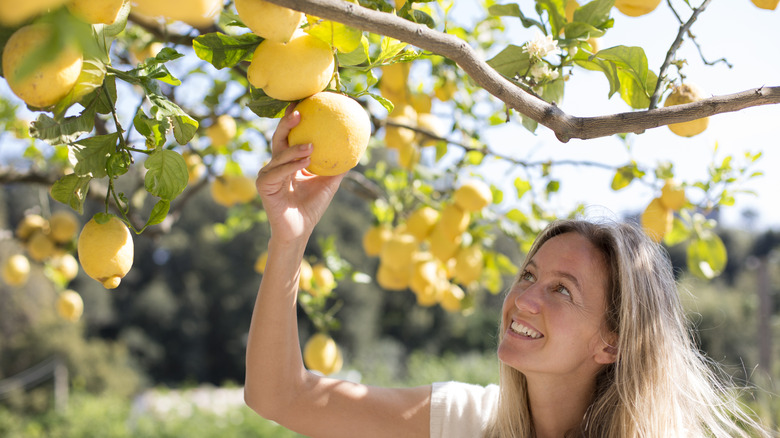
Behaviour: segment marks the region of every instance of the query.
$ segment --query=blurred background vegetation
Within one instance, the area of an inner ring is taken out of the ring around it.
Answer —
[[[266,248],[267,228],[261,221],[248,227],[230,223],[231,211],[214,205],[206,190],[199,190],[187,204],[176,227],[165,233],[146,232],[135,237],[135,265],[118,289],[107,290],[81,272],[68,286],[83,295],[85,314],[76,324],[58,318],[54,306],[56,287],[43,275],[42,266],[33,262],[32,276],[25,286],[11,287],[0,283],[0,383],[0,422],[0,437],[116,437],[297,436],[245,409],[241,398],[246,334],[260,276],[252,269],[257,256]],[[342,305],[337,315],[343,326],[332,334],[345,353],[345,366],[339,377],[383,385],[412,385],[452,379],[484,384],[497,381],[496,334],[502,295],[482,294],[472,313],[449,313],[438,307],[420,308],[411,292],[385,292],[374,283],[360,284],[342,280],[333,299]],[[708,283],[687,275],[684,250],[669,249],[700,346],[739,385],[746,385],[745,402],[776,429],[780,423],[780,403],[777,380],[780,375],[780,321],[778,233],[770,231],[758,234],[742,230],[718,230],[731,256],[723,275]],[[359,240],[370,224],[365,222],[367,205],[349,190],[341,190],[315,233],[308,254],[320,258],[318,240],[336,235],[339,253],[356,271],[375,272],[377,259],[365,257]],[[50,200],[44,185],[5,185],[0,192],[0,259],[20,250],[12,235],[16,225],[28,213],[49,214],[40,208],[66,208]],[[67,366],[70,395],[66,406],[56,410],[53,379],[46,375],[27,387],[13,387],[8,379],[51,358],[58,358]],[[516,262],[521,256],[514,242],[498,242],[497,248]],[[772,308],[761,307],[757,293],[763,274]],[[306,339],[315,328],[302,312],[300,316],[301,339]],[[770,331],[763,333],[759,327],[761,309],[770,313]]]

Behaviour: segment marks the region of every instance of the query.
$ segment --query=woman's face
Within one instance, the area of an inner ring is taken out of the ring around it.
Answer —
[[[501,361],[530,377],[535,374],[564,375],[579,378],[594,377],[603,364],[614,362],[614,355],[608,352],[606,341],[612,340],[604,326],[605,302],[607,282],[607,268],[602,254],[585,238],[574,232],[569,232],[554,237],[545,242],[529,262],[504,300],[502,326],[504,335],[498,349],[498,356]]]

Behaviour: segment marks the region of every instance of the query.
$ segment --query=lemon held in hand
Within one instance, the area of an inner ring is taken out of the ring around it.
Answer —
[[[115,289],[133,265],[134,249],[131,233],[125,224],[113,215],[106,223],[98,223],[94,217],[84,226],[78,240],[78,257],[84,271],[87,275],[103,284],[106,289]]]
[[[367,146],[371,133],[371,124],[367,113],[358,102],[347,96],[331,92],[320,92],[302,101],[295,108],[301,115],[300,123],[293,128],[288,137],[289,145],[295,145],[311,143],[313,147],[310,164],[306,169],[313,174],[328,176],[341,174],[356,166]]]

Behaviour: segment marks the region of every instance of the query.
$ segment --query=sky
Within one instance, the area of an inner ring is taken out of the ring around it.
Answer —
[[[631,155],[621,141],[615,137],[587,140],[572,140],[565,144],[558,141],[549,129],[540,127],[534,136],[515,122],[491,131],[486,138],[492,148],[509,152],[521,148],[532,152],[532,158],[569,159],[600,161],[621,165],[633,158],[640,163],[673,162],[677,178],[688,183],[706,178],[708,165],[714,155],[720,160],[728,153],[764,152],[754,168],[765,173],[743,188],[756,191],[757,195],[738,195],[736,206],[723,208],[721,219],[724,226],[746,227],[742,212],[748,208],[760,214],[753,226],[763,229],[780,229],[780,171],[780,116],[780,105],[767,105],[711,117],[708,130],[690,139],[676,136],[666,127],[652,129],[641,135],[631,135]],[[712,2],[691,28],[707,60],[726,58],[734,67],[729,69],[723,62],[712,66],[704,65],[695,45],[686,40],[677,55],[688,60],[683,73],[709,95],[724,95],[763,86],[780,86],[777,73],[780,68],[776,45],[780,38],[780,11],[759,10],[748,0]],[[563,211],[584,200],[590,209],[620,215],[640,212],[657,193],[646,185],[634,184],[619,192],[612,192],[609,187],[613,173],[596,169],[562,166],[554,175],[561,179],[561,192],[553,200]],[[645,49],[650,69],[657,73],[680,26],[665,0],[656,10],[642,17],[629,17],[614,11],[615,24],[601,40],[602,49],[617,45],[640,46]],[[577,69],[567,84],[564,99],[560,106],[567,113],[577,116],[596,116],[631,111],[617,95],[608,100],[608,83],[602,74]],[[517,26],[512,31],[517,37],[517,45],[531,38],[532,32]],[[527,2],[519,1],[523,10],[531,10]],[[689,11],[679,9],[681,16],[687,19]]]

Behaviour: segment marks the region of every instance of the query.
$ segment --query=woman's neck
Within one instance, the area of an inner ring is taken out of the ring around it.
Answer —
[[[588,407],[592,401],[595,388],[595,380],[583,379],[579,380],[559,379],[550,376],[538,377],[527,377],[528,394],[531,414],[535,432],[535,438],[563,438],[566,433],[579,427]]]

